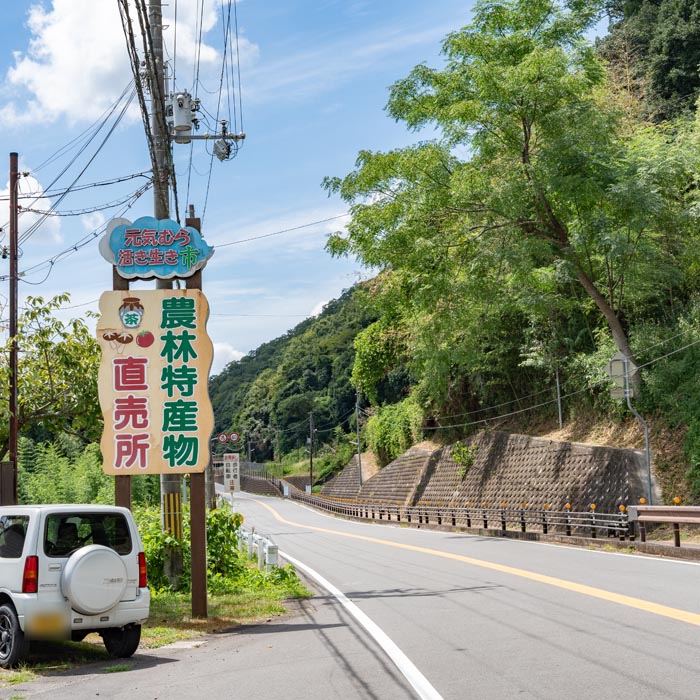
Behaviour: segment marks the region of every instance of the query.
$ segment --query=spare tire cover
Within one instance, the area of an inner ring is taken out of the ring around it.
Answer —
[[[83,614],[90,615],[100,614],[114,607],[122,598],[127,585],[127,571],[121,557],[112,549],[99,545],[89,545],[78,550],[68,559],[61,577],[62,592],[69,601],[73,609]]]

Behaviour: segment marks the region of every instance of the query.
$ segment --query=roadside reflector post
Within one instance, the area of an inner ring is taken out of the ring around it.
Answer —
[[[674,547],[681,547],[680,534],[680,524],[676,522],[677,523],[673,523]],[[679,497],[674,497],[673,501],[676,506],[680,504],[681,500]]]
[[[270,572],[273,568],[278,566],[278,546],[273,544],[269,543],[266,548],[265,557],[265,567],[267,572]]]
[[[621,542],[625,541],[629,529],[625,527],[626,521],[626,508],[624,504],[619,505],[620,519],[620,529],[619,538]]]

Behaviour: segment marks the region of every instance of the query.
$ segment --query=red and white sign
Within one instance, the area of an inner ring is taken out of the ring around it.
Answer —
[[[228,453],[223,455],[224,479],[224,483],[229,483],[229,491],[239,491],[241,487],[240,484],[240,455],[237,453]]]

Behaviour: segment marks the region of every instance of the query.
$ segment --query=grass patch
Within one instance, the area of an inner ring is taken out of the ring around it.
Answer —
[[[127,671],[131,670],[132,666],[128,664],[120,664],[118,665],[110,666],[103,669],[103,673],[114,673]]]

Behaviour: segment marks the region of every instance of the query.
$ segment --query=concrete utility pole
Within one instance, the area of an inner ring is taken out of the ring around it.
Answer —
[[[152,33],[154,74],[150,76],[152,106],[151,127],[153,135],[154,164],[154,173],[160,173],[160,178],[154,178],[154,217],[159,220],[170,218],[169,203],[169,183],[170,161],[169,138],[165,121],[165,79],[163,55],[162,10],[161,0],[151,0],[149,7],[149,21]],[[182,510],[180,476],[176,474],[160,474],[161,508],[164,526],[175,531],[169,534],[182,538]],[[170,550],[166,566],[166,574],[171,582],[176,583],[182,571],[183,565],[179,551]],[[156,289],[171,289],[173,283],[169,280],[157,279]]]

